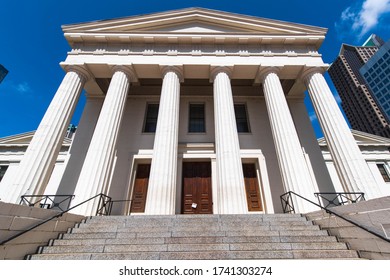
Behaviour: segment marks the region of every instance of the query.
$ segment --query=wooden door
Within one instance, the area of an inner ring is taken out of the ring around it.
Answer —
[[[259,186],[255,164],[243,164],[243,170],[245,182],[246,195],[247,197],[248,211],[263,211]]]
[[[213,214],[212,205],[212,197],[211,174],[211,162],[183,162],[183,177],[182,212],[184,214]]]
[[[148,183],[150,171],[150,164],[139,164],[137,168],[136,178],[135,179],[133,193],[132,197],[131,210],[132,213],[143,213],[145,210],[146,199],[148,187]]]

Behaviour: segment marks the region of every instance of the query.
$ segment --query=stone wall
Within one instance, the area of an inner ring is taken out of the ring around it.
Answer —
[[[77,223],[81,222],[84,216],[67,213],[61,217],[53,220],[5,244],[0,246],[0,260],[9,259],[14,260],[23,259],[25,255],[35,253],[38,247],[46,244],[52,238],[57,238],[59,233],[65,233],[69,227],[73,227]],[[57,211],[19,205],[1,202],[0,203],[0,242],[48,218],[53,216],[58,213]]]
[[[331,208],[332,211],[349,219],[356,223],[365,227],[389,240],[388,242],[342,219],[329,214],[324,211],[320,211],[307,214],[308,219],[321,226],[321,228],[326,229],[333,235],[337,236],[340,241],[345,242],[349,245],[351,249],[357,250],[362,258],[371,259],[390,259],[390,196],[343,206],[335,207]]]

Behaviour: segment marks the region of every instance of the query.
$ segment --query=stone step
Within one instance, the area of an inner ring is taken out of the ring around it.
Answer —
[[[195,223],[191,220],[178,220],[180,219],[166,221],[142,220],[139,219],[133,220],[110,222],[106,220],[99,222],[94,222],[80,223],[77,227],[81,228],[90,227],[94,227],[115,226],[119,228],[124,227],[142,227],[165,226],[187,226],[195,224],[205,226],[213,225],[226,226],[240,226],[244,225],[261,226],[281,226],[285,225],[292,226],[299,226],[310,225],[314,224],[310,221],[303,219],[290,221],[280,220],[269,220],[265,221],[259,220],[250,221],[234,220],[227,220],[225,221],[221,220],[213,222],[205,221],[198,221]]]
[[[68,245],[46,246],[41,249],[41,253],[51,254],[74,253],[115,253],[138,252],[179,252],[186,251],[190,252],[195,251],[266,251],[289,250],[346,250],[347,248],[345,244],[339,243],[284,243],[276,242],[266,243],[227,243],[191,244],[150,244],[146,243],[132,244],[85,244],[81,246],[77,245]]]
[[[205,251],[171,252],[152,252],[122,253],[88,253],[54,254],[42,254],[29,256],[33,260],[106,260],[189,260],[216,260],[225,259],[229,260],[238,259],[357,259],[359,258],[356,252],[349,250],[313,250],[309,251],[305,250],[289,250],[285,251],[281,250],[279,251]]]
[[[156,237],[222,237],[229,236],[227,237],[242,236],[246,237],[249,236],[256,236],[260,237],[267,236],[282,236],[286,237],[291,236],[326,236],[328,235],[327,231],[321,230],[306,230],[302,231],[294,230],[284,230],[282,231],[271,230],[267,231],[171,231],[173,232],[168,231],[160,232],[162,231],[150,232],[91,232],[93,233],[85,232],[75,232],[63,234],[62,239],[90,239],[113,238],[133,238]]]
[[[115,238],[117,237],[117,233],[115,232],[111,232],[107,233],[67,233],[60,235],[60,239],[96,239],[111,238]]]
[[[319,229],[319,225],[259,225],[261,226],[246,225],[214,225],[215,224],[207,226],[192,225],[164,226],[149,226],[145,227],[143,226],[129,227],[105,226],[95,226],[89,227],[85,226],[72,229],[72,233],[113,232],[159,232],[176,231],[174,232],[183,231],[210,231],[208,232],[217,231],[235,231],[239,230],[256,231],[279,230],[315,230]]]
[[[238,237],[172,237],[166,238],[162,237],[146,238],[142,237],[138,238],[120,238],[98,239],[60,239],[54,240],[48,245],[59,245],[64,246],[68,245],[73,246],[111,244],[199,244],[222,243],[263,243],[267,242],[269,243],[273,242],[292,243],[326,243],[337,242],[336,238],[332,236],[259,236],[254,236],[244,237],[240,236]]]
[[[252,221],[306,221],[306,218],[298,214],[274,214],[270,215],[260,214],[255,215],[200,215],[185,215],[163,216],[147,215],[125,216],[99,216],[90,218],[85,221],[89,224],[96,223],[108,223],[112,224],[117,223],[138,223],[149,222],[157,224],[159,223],[184,222],[216,222],[220,221],[222,222],[239,221],[243,221],[247,222]]]

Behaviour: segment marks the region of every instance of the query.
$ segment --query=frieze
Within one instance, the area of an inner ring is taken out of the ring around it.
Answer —
[[[271,46],[262,44],[263,45],[234,45],[202,44],[197,45],[173,44],[166,45],[149,43],[145,44],[97,45],[88,45],[78,44],[68,53],[73,55],[78,54],[107,55],[146,55],[144,56],[161,55],[178,56],[182,55],[203,56],[287,56],[321,56],[315,48],[316,47],[308,46],[291,46],[275,45]]]

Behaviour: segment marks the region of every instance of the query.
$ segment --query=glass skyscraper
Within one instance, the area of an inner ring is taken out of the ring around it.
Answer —
[[[389,116],[385,111],[389,112],[390,100],[389,91],[390,85],[389,81],[390,77],[389,72],[389,41],[385,44],[383,40],[375,35],[371,35],[365,43],[361,46],[342,45],[339,55],[329,68],[328,72],[337,90],[342,101],[342,107],[353,129],[373,134],[390,138],[390,125]]]
[[[366,81],[378,105],[386,117],[388,122],[390,122],[390,39],[375,53],[359,71]]]

